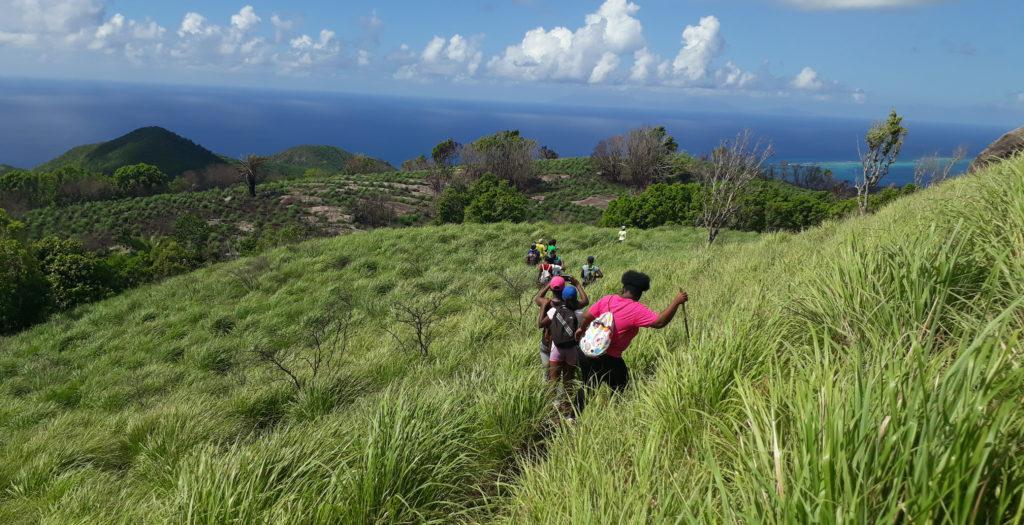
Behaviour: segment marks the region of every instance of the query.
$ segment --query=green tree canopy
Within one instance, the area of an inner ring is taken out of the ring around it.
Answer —
[[[117,169],[114,173],[114,181],[119,189],[126,192],[143,191],[148,191],[165,186],[171,179],[154,165],[143,163],[138,164],[123,166]]]

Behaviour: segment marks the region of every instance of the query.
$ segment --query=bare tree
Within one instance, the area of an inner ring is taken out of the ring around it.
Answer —
[[[530,309],[531,302],[527,292],[536,289],[536,285],[532,276],[526,273],[511,271],[505,268],[499,275],[501,283],[500,286],[506,298],[506,302],[503,305],[510,319],[517,319],[521,325]]]
[[[856,185],[859,209],[862,215],[867,214],[868,210],[870,192],[876,188],[880,182],[888,173],[891,166],[897,159],[908,131],[902,125],[902,118],[893,109],[886,121],[876,123],[868,130],[865,139],[868,150],[862,153],[858,144],[858,149],[862,166],[862,175],[858,180]]]
[[[624,168],[626,152],[626,142],[624,136],[618,135],[600,141],[596,146],[591,156],[592,161],[597,170],[598,175],[607,180],[617,182],[621,181]]]
[[[340,297],[331,302],[321,311],[307,318],[302,325],[305,338],[304,345],[297,347],[277,347],[263,342],[253,345],[252,352],[258,363],[284,376],[297,390],[301,390],[309,384],[316,382],[322,372],[331,368],[338,357],[346,351],[349,340],[351,316],[354,309],[351,300],[347,297]]]
[[[396,219],[396,214],[394,208],[383,194],[375,193],[371,193],[357,198],[353,205],[352,211],[353,219],[357,224],[372,227],[383,227],[392,223]]]
[[[966,148],[959,146],[953,152],[953,156],[949,158],[941,158],[938,152],[921,158],[915,162],[914,175],[914,185],[921,187],[941,182],[949,178],[956,166],[966,155]]]
[[[698,220],[700,224],[708,229],[708,244],[713,243],[723,227],[727,225],[736,212],[751,181],[760,176],[765,162],[773,153],[772,144],[759,140],[752,142],[753,136],[749,130],[744,130],[738,134],[733,141],[723,140],[697,172],[698,181],[702,184],[702,210]]]
[[[483,137],[464,147],[461,154],[464,174],[469,180],[474,180],[486,173],[491,173],[500,179],[508,181],[521,190],[527,189],[534,181],[535,168],[534,161],[537,157],[538,146],[536,142],[521,136],[518,130],[510,130]]]
[[[429,356],[429,350],[436,336],[435,330],[437,323],[443,319],[442,315],[444,304],[443,297],[435,297],[428,300],[423,300],[412,302],[396,302],[391,306],[394,312],[392,324],[383,328],[393,338],[400,348],[407,349],[414,349],[423,357]],[[402,326],[406,329],[402,331],[398,326]],[[402,334],[405,330],[408,334]]]
[[[242,176],[247,186],[250,197],[256,197],[256,187],[262,172],[262,169],[267,158],[255,155],[248,155],[239,161],[238,170]]]
[[[635,188],[643,188],[662,176],[669,167],[669,146],[666,146],[666,140],[671,140],[672,147],[677,148],[673,138],[665,136],[664,128],[641,127],[630,131],[627,135],[625,141],[626,156],[624,160],[624,168],[623,172],[627,183]]]

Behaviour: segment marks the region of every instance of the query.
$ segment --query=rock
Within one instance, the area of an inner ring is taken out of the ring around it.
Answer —
[[[1016,154],[1024,151],[1024,127],[1022,127],[1007,133],[991,144],[977,156],[975,160],[971,163],[969,171],[974,172],[994,162],[1006,159]]]

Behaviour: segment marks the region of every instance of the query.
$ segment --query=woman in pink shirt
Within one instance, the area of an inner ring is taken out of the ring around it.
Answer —
[[[581,355],[579,359],[579,366],[584,387],[595,388],[603,383],[609,385],[613,391],[620,392],[627,386],[629,379],[629,371],[621,355],[642,327],[660,329],[665,327],[671,322],[680,306],[687,302],[688,296],[685,291],[681,291],[667,308],[660,313],[656,313],[640,302],[643,293],[650,289],[650,278],[645,274],[631,270],[622,275],[622,290],[619,294],[605,296],[591,307],[581,323],[576,335],[579,340],[593,321],[606,312],[612,312],[614,325],[609,348],[604,354],[596,358],[591,358]],[[577,392],[577,411],[583,411],[585,388]]]

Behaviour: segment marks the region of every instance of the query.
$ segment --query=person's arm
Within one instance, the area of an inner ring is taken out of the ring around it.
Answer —
[[[579,304],[581,308],[585,307],[589,305],[589,297],[586,292],[584,287],[580,285],[579,281],[575,277],[569,276],[566,278],[576,287],[578,295]]]
[[[659,329],[666,327],[673,319],[679,307],[688,301],[688,295],[685,291],[681,291],[667,308],[660,313],[654,323],[649,327]]]
[[[544,306],[547,300],[545,296],[550,289],[550,283],[543,286],[535,297],[533,302],[538,306]],[[538,280],[540,277],[540,273],[538,273]]]
[[[596,318],[594,315],[587,311],[585,315],[576,332],[575,336],[577,340],[581,340],[586,332],[587,330]]]
[[[545,329],[551,324],[551,320],[548,316],[548,312],[550,308],[550,300],[546,300],[544,305],[541,307],[537,322],[538,328]]]

